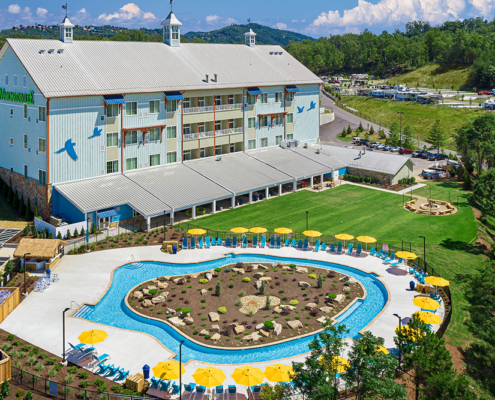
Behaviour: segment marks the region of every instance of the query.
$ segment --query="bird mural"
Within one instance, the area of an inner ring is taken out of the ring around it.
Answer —
[[[62,153],[65,151],[67,151],[68,155],[75,161],[79,158],[78,157],[75,151],[75,143],[72,142],[72,139],[68,139],[65,143],[64,147],[54,153],[58,154]]]
[[[298,113],[303,113],[305,107],[304,106],[302,107],[297,107],[298,111]]]
[[[314,108],[315,110],[316,104],[313,100],[310,105],[310,108],[307,110],[309,111],[313,110]]]
[[[103,129],[98,129],[98,127],[95,127],[93,133],[93,135],[87,138],[90,139],[101,136],[102,130]]]

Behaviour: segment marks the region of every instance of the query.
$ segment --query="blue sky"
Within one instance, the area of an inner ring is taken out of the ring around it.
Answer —
[[[174,0],[174,11],[183,24],[183,33],[190,31],[208,31],[233,23],[245,23],[249,16],[253,21],[276,28],[292,30],[316,37],[347,32],[360,32],[367,28],[374,32],[379,33],[383,30],[393,31],[397,28],[403,29],[405,23],[412,20],[421,20],[436,24],[449,20],[454,20],[480,16],[491,20],[495,12],[495,0],[349,0],[344,2],[335,0],[252,0],[248,1],[230,0]],[[132,28],[147,27],[158,27],[170,9],[168,0],[157,1],[145,0],[85,0],[69,3],[69,17],[73,23],[84,25],[99,25],[108,24]],[[26,0],[3,0],[0,6],[0,29],[10,28],[14,25],[28,25],[36,23],[49,24],[60,23],[63,16],[62,2]]]

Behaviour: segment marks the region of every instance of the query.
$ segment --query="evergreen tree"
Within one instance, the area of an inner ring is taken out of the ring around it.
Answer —
[[[82,227],[81,230],[80,234],[81,236],[85,236],[86,234],[84,227]]]
[[[3,197],[7,197],[10,188],[7,183],[4,183],[2,191],[2,195]]]
[[[463,189],[468,191],[471,190],[472,185],[470,175],[469,173],[465,173],[464,181],[463,185]]]
[[[34,215],[35,217],[39,217],[38,210],[37,202],[35,202],[34,211]]]
[[[403,146],[404,148],[413,149],[415,148],[414,142],[415,138],[415,133],[412,128],[410,124],[406,124],[403,131]]]
[[[348,125],[347,134],[350,135],[352,134],[352,130],[350,124]]]
[[[18,209],[19,203],[19,198],[17,192],[18,191],[14,191],[13,202],[12,204],[15,209]]]
[[[7,197],[7,201],[10,203],[12,203],[13,199],[13,192],[11,187],[9,185]]]
[[[37,238],[38,236],[38,231],[35,225],[34,226],[33,224],[32,233],[33,238]]]
[[[51,231],[48,235],[48,239],[54,239],[53,234]]]
[[[389,130],[389,135],[385,143],[388,145],[394,146],[398,146],[400,141],[400,128],[398,123],[397,122],[393,122]]]
[[[76,227],[73,232],[73,236],[76,237],[80,236],[79,235],[79,233],[77,227]]]
[[[440,121],[441,120],[436,120],[426,139],[426,142],[430,144],[436,148],[437,149],[437,153],[440,153],[440,148],[444,146],[447,138],[445,134],[441,128]]]
[[[28,197],[27,199],[25,215],[25,219],[28,221],[31,221],[32,219],[32,213],[31,209],[30,198]]]
[[[369,135],[371,136],[374,135],[375,131],[373,127],[373,126],[372,124],[369,131]]]
[[[19,201],[18,212],[20,216],[24,216],[25,214],[25,206],[24,201],[22,197],[20,197]]]
[[[345,138],[347,135],[347,131],[345,127],[344,127],[342,132],[341,134],[342,138]]]
[[[266,291],[266,281],[262,281],[260,289],[260,294],[264,295]]]
[[[5,381],[1,384],[0,391],[0,397],[3,399],[7,398],[10,395],[11,391],[9,383],[7,380],[3,380]]]
[[[60,231],[58,231],[57,238],[58,239],[62,240],[63,239]]]
[[[29,223],[27,223],[23,231],[23,233],[26,237],[31,231],[31,228]]]
[[[71,233],[69,229],[67,229],[66,238],[68,240],[72,238],[72,237]]]
[[[218,297],[220,297],[221,293],[221,283],[222,282],[218,281],[215,288],[215,295]]]
[[[364,129],[361,122],[360,122],[358,127],[357,130],[358,132],[362,132]]]
[[[270,296],[267,292],[266,299],[266,310],[270,310],[271,308],[271,301]]]
[[[93,222],[91,229],[91,234],[95,234],[97,230],[96,227],[96,226]]]
[[[317,282],[317,286],[318,288],[322,288],[323,286],[323,278],[321,274],[322,273],[319,273]]]

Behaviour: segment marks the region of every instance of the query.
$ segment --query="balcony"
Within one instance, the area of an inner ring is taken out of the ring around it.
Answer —
[[[197,133],[184,134],[183,140],[186,141],[195,140],[217,136],[221,136],[234,134],[243,133],[243,128],[241,127],[237,127],[239,128],[233,128],[214,131],[205,132]]]
[[[228,135],[232,134],[243,133],[243,128],[241,127],[237,127],[239,128],[232,128],[228,129],[218,130],[215,132],[215,136],[219,136]]]
[[[217,111],[217,112],[221,111],[242,110],[242,103],[237,103],[239,104],[227,104],[214,106],[192,107],[184,108],[183,113],[184,111],[184,114],[207,113]]]

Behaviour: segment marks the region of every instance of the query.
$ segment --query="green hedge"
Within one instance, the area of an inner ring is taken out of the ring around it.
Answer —
[[[347,181],[360,183],[377,184],[378,180],[377,179],[373,177],[363,176],[359,176],[348,174],[344,174],[343,178]]]

